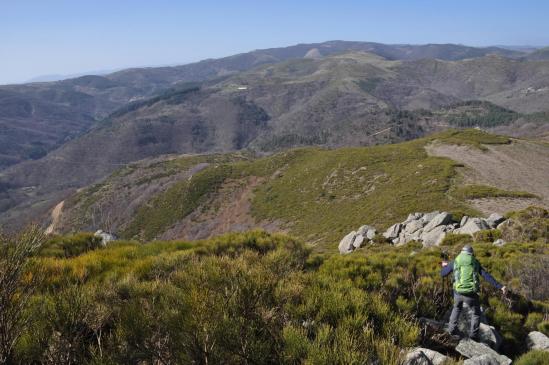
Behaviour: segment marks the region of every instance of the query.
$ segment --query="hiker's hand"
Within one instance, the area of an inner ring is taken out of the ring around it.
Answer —
[[[446,267],[448,264],[448,262],[446,261],[442,261],[441,264],[442,267]]]
[[[501,289],[502,292],[505,296],[507,294],[507,290],[506,286],[503,286]]]

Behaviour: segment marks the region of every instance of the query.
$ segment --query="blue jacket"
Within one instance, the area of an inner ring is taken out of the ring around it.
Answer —
[[[481,276],[488,282],[497,289],[499,290],[504,286],[495,280],[493,276],[489,273],[481,266],[480,273]],[[446,266],[441,269],[441,277],[445,277],[450,274],[453,270],[454,266],[454,262],[452,261]]]

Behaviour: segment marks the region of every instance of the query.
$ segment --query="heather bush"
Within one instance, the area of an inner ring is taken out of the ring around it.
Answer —
[[[496,229],[491,229],[487,230],[482,230],[475,233],[474,233],[473,237],[475,242],[478,242],[491,243],[501,238],[502,235],[500,230]]]
[[[101,247],[102,240],[101,237],[94,236],[94,233],[79,233],[67,236],[56,236],[52,237],[45,243],[40,252],[42,256],[61,257],[70,257],[77,256],[84,253]]]
[[[470,234],[456,234],[450,233],[446,235],[441,243],[441,246],[458,246],[462,247],[467,244],[472,244],[473,240]]]
[[[549,352],[541,350],[533,350],[519,357],[515,363],[517,365],[546,365],[549,361]]]
[[[366,247],[346,256],[312,253],[309,247],[287,236],[253,231],[194,242],[153,242],[145,244],[124,241],[71,256],[53,256],[44,251],[31,259],[31,269],[40,271],[44,278],[26,306],[25,315],[33,319],[16,340],[12,357],[12,363],[167,364],[179,363],[350,364],[372,363],[399,364],[402,349],[419,345],[421,340],[418,317],[427,317],[440,320],[451,305],[451,281],[439,277],[441,250],[454,258],[462,245],[457,243],[441,248],[420,249],[416,244],[395,247],[380,243]],[[511,305],[483,282],[481,299],[489,320],[504,336],[503,351],[511,357],[524,352],[523,340],[527,331],[546,326],[548,302],[544,299],[530,302],[525,299]],[[547,246],[539,243],[509,244],[502,247],[474,243],[477,258],[495,277],[515,290],[522,284],[513,280],[511,267],[534,257],[546,257]],[[529,285],[539,292],[537,281],[533,280]]]
[[[540,241],[547,243],[549,242],[549,211],[540,207],[530,207],[524,210],[510,214],[509,219],[502,227],[502,238],[507,241],[524,242]]]

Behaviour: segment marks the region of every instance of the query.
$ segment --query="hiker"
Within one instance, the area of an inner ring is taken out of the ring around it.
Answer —
[[[472,310],[471,326],[469,336],[472,340],[478,340],[480,320],[480,307],[479,294],[480,288],[479,275],[482,277],[497,289],[502,291],[505,295],[506,291],[506,287],[497,282],[488,272],[484,270],[474,255],[473,248],[467,244],[453,262],[442,261],[441,277],[445,277],[454,271],[454,303],[448,326],[448,332],[453,336],[457,335],[456,330],[458,322],[464,303]]]

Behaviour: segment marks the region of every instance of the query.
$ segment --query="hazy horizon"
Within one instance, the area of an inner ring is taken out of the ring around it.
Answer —
[[[77,2],[62,0],[47,4],[37,0],[0,3],[0,31],[4,38],[0,46],[0,84],[21,83],[39,77],[50,75],[68,76],[92,73],[102,70],[118,70],[131,67],[150,67],[185,64],[208,58],[217,58],[258,49],[288,46],[300,43],[314,43],[337,39],[397,44],[453,43],[478,47],[499,45],[544,47],[549,44],[549,24],[544,18],[549,11],[549,4],[541,1],[485,1],[480,4],[469,0],[454,4],[431,1],[354,1],[344,0],[333,4],[327,1],[303,1],[298,4],[288,1],[266,2],[238,1],[222,4],[211,1],[197,2],[160,0],[154,3],[143,1],[122,1],[114,3],[105,0]]]

